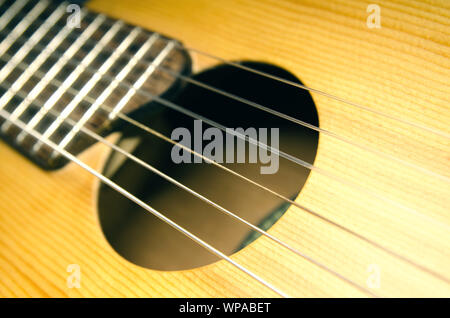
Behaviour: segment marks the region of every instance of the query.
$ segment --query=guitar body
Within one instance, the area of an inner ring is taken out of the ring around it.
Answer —
[[[93,0],[86,5],[92,9],[180,40],[186,45],[232,61],[256,61],[274,64],[291,72],[305,84],[403,120],[402,122],[334,100],[319,94],[311,93],[318,112],[320,126],[355,142],[432,171],[433,175],[325,135],[320,135],[315,165],[357,185],[357,189],[312,170],[296,201],[300,203],[404,256],[420,267],[405,261],[293,206],[281,218],[268,232],[366,288],[375,274],[380,284],[370,291],[382,296],[450,296],[450,284],[441,277],[450,278],[450,186],[450,143],[447,137],[404,123],[413,122],[450,134],[449,84],[450,54],[449,44],[450,3],[443,1],[376,1],[381,8],[381,28],[367,28],[367,2],[352,0],[326,1],[145,1]],[[41,170],[5,143],[0,144],[0,296],[7,297],[269,297],[277,295],[223,260],[203,267],[178,271],[159,271],[140,267],[121,257],[105,239],[98,219],[97,202],[100,180],[73,163],[53,172]],[[278,247],[272,240],[261,237],[231,257],[289,295],[301,297],[367,297],[366,293],[305,259]],[[101,171],[112,151],[101,144],[96,144],[81,154],[80,159]],[[67,288],[67,266],[78,263],[81,271],[81,288]],[[195,73],[216,65],[218,61],[190,51]],[[107,139],[117,141],[117,133]]]

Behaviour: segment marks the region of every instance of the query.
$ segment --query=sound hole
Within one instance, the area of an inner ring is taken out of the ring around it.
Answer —
[[[267,230],[279,219],[289,206],[285,201],[209,163],[195,163],[192,155],[192,163],[174,163],[171,154],[173,145],[141,130],[129,127],[124,130],[119,145],[166,174],[251,223]],[[99,195],[99,218],[105,236],[113,248],[126,259],[140,266],[160,270],[176,270],[189,269],[209,264],[218,260],[216,256],[106,186],[101,185]],[[247,226],[220,211],[208,204],[119,154],[112,153],[103,172],[116,182],[177,223],[224,253],[230,255],[251,243],[259,236]],[[229,128],[279,128],[279,149],[313,164],[318,144],[318,133],[306,128],[192,84],[188,84],[174,100],[175,103]],[[195,80],[199,81],[276,110],[314,125],[318,126],[318,116],[313,100],[308,92],[231,66],[222,65],[193,76]],[[222,163],[227,167],[289,198],[295,199],[308,178],[309,170],[280,157],[276,174],[261,174],[261,167],[269,165],[261,162],[249,163],[249,147],[247,143],[244,163]],[[138,118],[148,126],[170,137],[174,129],[181,127],[187,128],[192,135],[191,146],[194,147],[194,120],[162,105],[146,119]],[[299,83],[298,79],[283,69],[263,63],[245,62],[244,65]],[[237,142],[226,146],[224,133],[224,159],[229,151],[237,152]],[[210,126],[203,122],[203,131]],[[209,141],[202,141],[202,150]]]

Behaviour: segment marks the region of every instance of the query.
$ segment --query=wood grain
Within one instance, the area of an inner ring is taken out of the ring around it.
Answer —
[[[252,60],[272,63],[291,71],[306,84],[406,121],[428,126],[450,134],[449,87],[450,52],[449,47],[450,3],[445,1],[377,1],[381,8],[381,29],[370,29],[366,27],[367,2],[349,0],[327,1],[176,1],[116,1],[96,0],[88,4],[91,8],[179,39],[187,45],[230,60]],[[104,239],[96,215],[97,180],[74,164],[54,173],[41,171],[4,144],[0,144],[1,161],[0,172],[0,295],[5,296],[191,296],[275,296],[272,292],[223,261],[204,267],[180,272],[160,272],[138,267],[121,258]],[[316,171],[312,173],[297,199],[300,203],[345,226],[372,239],[440,275],[450,279],[449,155],[450,141],[445,137],[312,93],[319,112],[320,126],[357,143],[425,168],[446,178],[439,178],[393,160],[321,134],[315,165],[354,185],[348,186]],[[450,296],[450,284],[296,208],[292,207],[269,232],[360,285],[366,286],[369,264],[376,264],[381,270],[381,287],[372,291],[381,296]],[[291,296],[368,296],[359,290],[306,260],[287,252],[268,240],[261,238],[232,257]],[[100,170],[109,152],[103,146],[97,145],[80,157]],[[79,264],[82,272],[81,289],[71,289],[66,286],[67,264]],[[197,72],[218,62],[193,53]]]

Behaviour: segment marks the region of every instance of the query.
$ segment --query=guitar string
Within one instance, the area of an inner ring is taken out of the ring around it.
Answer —
[[[212,206],[221,212],[233,218],[249,227],[253,230],[265,236],[276,243],[319,267],[325,270],[362,291],[376,297],[376,295],[352,280],[337,272],[306,254],[291,246],[281,240],[249,222],[197,192],[159,170],[153,166],[120,147],[108,141],[104,138],[90,129],[83,126],[79,129],[87,135],[99,142],[125,156],[144,168],[163,178],[176,186],[193,195],[199,199]],[[43,107],[43,102],[37,99],[30,101],[38,107]],[[72,126],[76,125],[76,121],[70,118],[65,118],[64,121],[68,122]],[[27,94],[18,90],[17,95],[24,99],[27,99]],[[49,112],[56,117],[62,114],[50,108]],[[12,84],[7,82],[6,85],[0,82],[0,86],[6,89]]]
[[[173,71],[161,65],[156,67],[173,76],[177,77],[186,82],[192,83],[194,85],[219,94],[226,97],[240,102],[254,108],[258,109],[275,116],[281,118],[331,137],[358,148],[384,158],[394,161],[422,172],[430,176],[440,179],[445,182],[450,183],[450,177],[441,174],[430,170],[415,163],[413,163],[398,157],[368,146],[356,142],[352,140],[337,134],[331,131],[314,125],[293,117],[281,112],[276,111],[273,107],[269,107],[231,93],[213,86],[206,84],[184,75]]]
[[[45,144],[82,168],[119,193],[132,201],[164,222],[183,234],[209,251],[218,257],[226,261],[254,279],[274,292],[285,298],[291,297],[285,293],[257,275],[252,272],[212,246],[173,221],[169,218],[141,200],[122,187],[94,169],[90,166],[77,158],[69,152],[48,139],[43,139],[41,134],[35,130],[29,129],[24,122],[18,119],[10,121],[10,114],[6,111],[0,108],[0,116],[9,121],[38,140]]]
[[[117,84],[128,89],[134,89],[138,93],[169,108],[184,114],[192,118],[200,120],[208,124],[221,130],[227,134],[230,134],[248,142],[267,151],[267,150],[311,171],[315,171],[318,173],[367,195],[395,206],[432,223],[439,227],[444,227],[448,232],[450,229],[450,225],[446,224],[431,217],[425,214],[393,199],[354,182],[336,175],[329,171],[318,167],[301,159],[249,137],[238,132],[229,130],[224,126],[212,120],[187,109],[164,98],[155,95],[141,88],[136,89],[130,84],[125,81],[122,81]],[[84,71],[95,74],[96,70],[89,66],[87,66]],[[114,77],[102,73],[102,77],[114,82]],[[72,59],[66,63],[76,65],[80,62]],[[55,56],[62,58],[64,55],[54,51]],[[39,43],[34,46],[38,48],[44,48]]]
[[[318,94],[323,96],[340,102],[344,104],[358,108],[362,110],[376,114],[392,120],[394,120],[413,127],[428,131],[434,134],[450,139],[450,133],[447,133],[439,129],[422,124],[414,122],[389,114],[383,112],[361,104],[351,101],[330,93],[288,80],[281,77],[251,68],[244,65],[221,58],[197,49],[185,46],[179,43],[175,44],[182,47],[187,51],[194,52],[206,56],[233,67],[242,69],[249,72],[284,83],[285,84]]]
[[[202,120],[228,133],[230,133],[259,147],[270,150],[293,162],[311,170],[316,171],[331,178],[368,194],[374,197],[391,203],[400,208],[405,209],[422,217],[436,223],[436,220],[425,215],[392,199],[386,197],[345,179],[340,177],[337,177],[331,173],[315,166],[300,159],[268,146],[265,144],[254,140],[244,135],[234,132],[227,131],[225,127],[219,124],[171,102],[163,99],[141,89],[138,89],[137,92],[157,101],[162,104],[168,107],[178,111],[193,118]],[[124,82],[120,82],[119,85],[124,86],[129,89],[132,87]],[[91,68],[87,66],[86,70],[95,73],[95,70],[91,70]],[[111,76],[104,75],[104,77],[113,80]],[[448,226],[442,223],[437,222],[438,225]],[[62,54],[55,53],[56,55],[62,57]],[[72,60],[68,63],[75,64]],[[40,45],[36,45],[36,47],[43,47]]]
[[[327,98],[335,100],[344,104],[358,108],[362,110],[376,114],[402,123],[417,128],[428,131],[434,134],[450,139],[450,134],[434,127],[430,127],[420,123],[412,122],[403,118],[383,112],[361,104],[346,99],[325,91],[314,88],[274,75],[231,61],[225,59],[195,48],[187,46],[179,42],[175,42],[175,45],[182,49],[202,55],[210,58],[233,67],[241,69],[282,83],[321,95]]]
[[[341,177],[338,177],[331,173],[323,169],[317,167],[307,162],[260,142],[239,133],[227,131],[224,126],[205,117],[188,110],[167,100],[154,95],[141,89],[135,91],[149,98],[156,100],[163,105],[182,113],[190,117],[201,120],[227,133],[231,133],[237,137],[264,149],[275,153],[288,160],[304,167],[308,169],[319,173],[364,193],[368,194],[374,198],[388,202],[402,209],[408,210],[411,213],[415,214],[420,217],[428,220],[439,226],[443,226],[450,230],[450,226],[441,222],[437,221],[433,218],[426,215],[393,199],[380,194],[372,190]],[[123,81],[118,84],[129,89],[132,87],[127,84]],[[95,70],[92,70],[89,66],[85,69],[95,74]],[[114,78],[105,74],[104,77],[112,80]],[[37,43],[34,47],[39,47],[43,48],[45,47]],[[54,54],[60,57],[64,55],[55,52]],[[74,64],[73,60],[68,62]]]
[[[280,198],[286,202],[296,206],[308,213],[366,242],[377,248],[381,249],[389,254],[402,260],[428,273],[437,278],[450,283],[450,279],[447,278],[423,265],[419,264],[408,258],[348,228],[332,220],[325,217],[319,213],[296,202],[280,194],[275,191],[252,180],[226,167],[203,155],[196,152],[190,148],[178,143],[166,136],[120,112],[117,114],[121,119],[140,129],[172,144],[184,149],[218,167],[229,173],[234,175]],[[95,103],[95,99],[86,94],[84,100],[91,104]],[[63,84],[60,81],[53,78],[50,82],[57,87]],[[27,68],[27,64],[20,62],[16,66],[25,71]],[[108,113],[114,109],[105,105],[101,105],[100,107]],[[75,95],[79,92],[74,88],[70,87],[66,91],[72,94]],[[35,74],[39,79],[46,75],[40,71],[36,71]],[[55,110],[51,109],[48,111],[57,116]],[[8,59],[9,55],[4,54]],[[73,119],[65,118],[71,120]]]
[[[353,146],[381,157],[394,161],[441,180],[450,184],[450,177],[438,173],[420,165],[363,144],[361,144],[327,129],[319,127],[283,113],[275,110],[273,107],[269,107],[239,96],[205,83],[203,83],[192,78],[171,70],[159,64],[154,67],[166,73],[179,79],[185,82],[188,82],[196,86],[221,95],[262,111],[273,115],[309,129],[319,132]],[[183,45],[175,41],[172,41],[175,47],[179,49],[184,49]],[[137,65],[152,61],[145,58],[137,62]],[[132,58],[134,55],[124,52],[122,56]],[[85,43],[95,44],[95,41],[89,38]],[[76,35],[71,33],[66,38],[76,38]],[[170,40],[160,37],[160,39],[168,43]],[[130,26],[124,24],[123,28],[130,28]],[[315,92],[315,89],[311,88],[311,92]],[[107,48],[105,51],[110,52]]]
[[[317,167],[310,163],[273,148],[246,136],[238,133],[227,132],[225,127],[205,117],[188,110],[165,99],[155,96],[150,93],[145,91],[140,88],[135,91],[149,98],[154,99],[165,106],[178,111],[190,117],[201,120],[227,133],[231,133],[237,137],[247,141],[261,148],[277,153],[286,159],[304,167],[310,170],[314,170],[339,182],[359,190],[359,191],[368,193],[374,197],[391,203],[402,209],[407,209],[411,212],[436,222],[434,219],[427,216],[390,198],[386,197],[346,179],[338,177],[331,173]],[[123,81],[118,84],[129,89],[133,87]],[[86,67],[86,70],[95,74],[96,71],[90,67]],[[42,45],[37,43],[34,47],[43,49],[46,48]],[[61,58],[65,55],[56,52],[52,53]],[[105,74],[104,77],[112,80],[114,78]],[[71,60],[67,62],[71,64],[76,64],[76,61]],[[18,42],[23,42],[24,40],[20,38]],[[445,227],[450,228],[450,225]]]
[[[377,199],[387,202],[397,207],[431,222],[432,222],[437,226],[445,227],[449,231],[450,226],[418,211],[395,200],[347,179],[335,175],[326,170],[322,169],[296,157],[274,148],[238,132],[227,130],[226,127],[218,123],[187,109],[168,100],[152,94],[151,93],[141,89],[136,89],[136,92],[146,97],[156,101],[163,105],[186,115],[192,118],[201,120],[225,132],[225,133],[233,135],[256,146],[272,152],[296,164],[304,167],[312,171],[315,171],[336,181]],[[128,89],[133,89],[133,86],[123,81],[118,84]],[[95,75],[96,70],[88,66],[85,70]],[[104,73],[103,77],[112,81],[114,80],[114,78]],[[74,60],[67,61],[67,63],[76,65],[78,62]],[[64,55],[54,52],[56,56],[62,57]],[[36,47],[42,47],[42,45],[36,45]]]

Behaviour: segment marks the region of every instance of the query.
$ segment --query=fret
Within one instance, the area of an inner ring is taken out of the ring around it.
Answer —
[[[43,138],[49,138],[58,128],[62,123],[72,112],[75,108],[85,97],[98,81],[105,72],[106,72],[117,57],[117,53],[113,53],[104,63],[102,66],[84,86],[68,105],[64,109],[56,119],[43,133]],[[113,26],[102,38],[102,39],[98,44],[88,55],[88,63],[80,64],[80,69],[85,69],[93,58],[101,52],[108,42],[112,39],[122,26],[124,22],[118,21]],[[42,144],[41,142],[37,142],[32,148],[32,152],[35,153],[39,150]]]
[[[19,24],[15,26],[15,27],[1,43],[0,46],[0,55],[4,54],[10,47],[22,34],[35,20],[42,12],[46,8],[50,1],[46,0],[41,2],[40,2],[23,18]]]
[[[105,101],[114,90],[116,90],[119,85],[129,74],[133,70],[136,65],[148,52],[152,46],[156,41],[159,38],[159,34],[153,33],[144,43],[128,62],[125,66],[113,80],[112,78],[112,82],[104,93],[102,98],[99,97],[94,106],[93,104],[93,109],[98,109],[98,106],[105,102]]]
[[[159,37],[159,34],[153,33],[144,43],[123,68],[112,80],[110,84],[104,91],[101,96],[98,97],[96,101],[91,107],[86,114],[95,110],[97,110],[100,105],[104,103],[111,94],[116,90],[119,85],[129,74],[133,70],[136,65],[144,56],[150,49]],[[80,118],[80,122],[87,122],[89,119],[88,115],[86,115],[86,120]]]
[[[14,83],[8,92],[3,96],[4,100],[0,102],[0,108],[1,110],[4,106],[15,93],[19,89],[25,84],[34,73],[45,61],[52,54],[54,49],[60,44],[71,31],[70,29],[64,27],[60,32],[35,59],[29,66],[26,72],[21,75]],[[54,11],[46,21],[35,32],[32,37],[25,42],[25,43],[2,70],[3,71],[10,65],[8,74],[22,59],[33,47],[50,29],[53,24],[65,13],[65,9],[62,4],[58,9]],[[17,119],[30,104],[24,101],[13,112],[10,117],[13,120]],[[41,89],[40,82],[29,94],[28,98],[32,100],[37,96],[36,91]],[[4,133],[12,124],[12,121],[6,121],[1,125],[1,129]],[[4,77],[0,76],[0,81],[3,81],[6,76]]]
[[[144,84],[154,71],[162,62],[167,56],[173,48],[174,44],[171,40],[157,56],[149,65],[145,71],[139,78],[132,86],[130,90],[121,99],[116,105],[108,116],[110,120],[114,119],[117,115],[129,101],[136,92]]]
[[[19,129],[8,121],[0,121],[0,136],[41,166],[48,168],[58,168],[67,162],[58,153],[27,133],[28,130],[38,131],[45,138],[76,155],[95,142],[80,132],[86,126],[95,133],[106,134],[115,126],[124,124],[116,118],[119,113],[131,114],[151,99],[137,94],[139,89],[144,89],[156,97],[173,87],[179,87],[179,80],[173,76],[167,76],[157,67],[163,63],[174,72],[190,72],[190,59],[184,50],[173,50],[173,41],[157,34],[128,25],[122,21],[108,18],[104,15],[92,13],[85,8],[81,10],[81,29],[70,29],[65,26],[65,6],[47,1],[35,2],[8,1],[2,5],[0,0],[0,10],[5,11],[0,17],[0,25],[4,26],[0,43],[1,54],[0,83],[0,109],[7,111],[12,122],[22,120],[27,129]],[[75,121],[74,126],[67,123],[68,117]]]
[[[28,25],[32,23],[35,19],[44,9],[47,3],[48,2],[43,2],[35,6],[17,26],[13,30],[6,39],[1,42],[0,46],[1,48],[3,44],[4,51],[0,50],[0,55],[4,54],[4,53],[14,41],[16,41],[18,36],[20,36]],[[0,99],[0,109],[3,109],[11,98],[16,94],[17,90],[21,85],[16,81],[10,88]],[[3,67],[0,73],[1,73],[0,80],[3,81],[9,73],[5,71]],[[26,72],[22,75],[31,75],[33,74],[30,72]],[[9,39],[10,44],[4,45]],[[17,37],[12,35],[17,34]],[[16,33],[13,32],[16,31]]]
[[[106,19],[105,16],[99,15],[82,33],[71,45],[65,52],[64,56],[59,59],[50,69],[40,81],[38,85],[28,94],[35,98],[38,96],[42,89],[47,86],[56,75],[66,64]],[[51,108],[55,105],[62,95],[96,55],[97,51],[92,51],[91,56],[86,56],[84,60],[79,64],[77,69],[70,74],[63,83],[51,96],[27,124],[27,128],[33,129]],[[27,134],[26,131],[22,131],[15,140],[19,143],[21,143]],[[68,28],[65,28],[59,32],[67,32]],[[86,12],[81,12],[83,18]],[[65,38],[64,34],[60,38]],[[29,106],[29,102],[24,104]],[[59,38],[58,34],[55,39]]]
[[[63,149],[73,138],[78,132],[81,127],[88,121],[98,108],[103,103],[120,81],[122,81],[129,71],[129,69],[124,69],[117,75],[117,81],[112,81],[111,83],[102,93],[97,99],[95,103],[91,105],[86,112],[77,123],[70,131],[57,145]],[[120,56],[129,46],[137,36],[141,29],[136,27],[119,46],[105,64],[104,63],[98,72],[94,74],[94,78],[98,73],[98,78],[99,80]],[[156,40],[156,36],[155,36],[153,41]]]
[[[21,9],[26,5],[28,1],[16,1],[0,18],[0,30],[4,29],[5,26],[10,22],[12,18],[16,16]]]
[[[13,42],[15,42],[17,39],[44,9],[48,3],[46,2],[42,2],[35,6],[26,16],[0,44],[0,55],[4,54]],[[18,84],[11,87],[0,99],[0,109],[2,109],[7,103],[16,93]],[[9,67],[6,66],[13,64],[7,63],[0,72],[0,81],[3,81],[10,72],[8,72]],[[31,76],[33,73],[27,73]]]
[[[156,32],[150,36],[140,48],[134,56],[129,61],[125,66],[113,80],[110,84],[102,93],[91,106],[88,110],[73,128],[65,138],[61,141],[60,146],[64,148],[73,138],[78,132],[89,120],[93,114],[105,101],[112,93],[117,87],[126,77],[138,62],[148,51],[155,42],[159,37],[159,36]]]
[[[18,62],[22,61],[23,58],[32,50],[33,46],[41,40],[44,35],[48,32],[51,27],[65,12],[65,8],[61,5],[34,33],[31,38],[29,38],[0,71],[0,81],[6,80],[6,78],[14,68]]]

